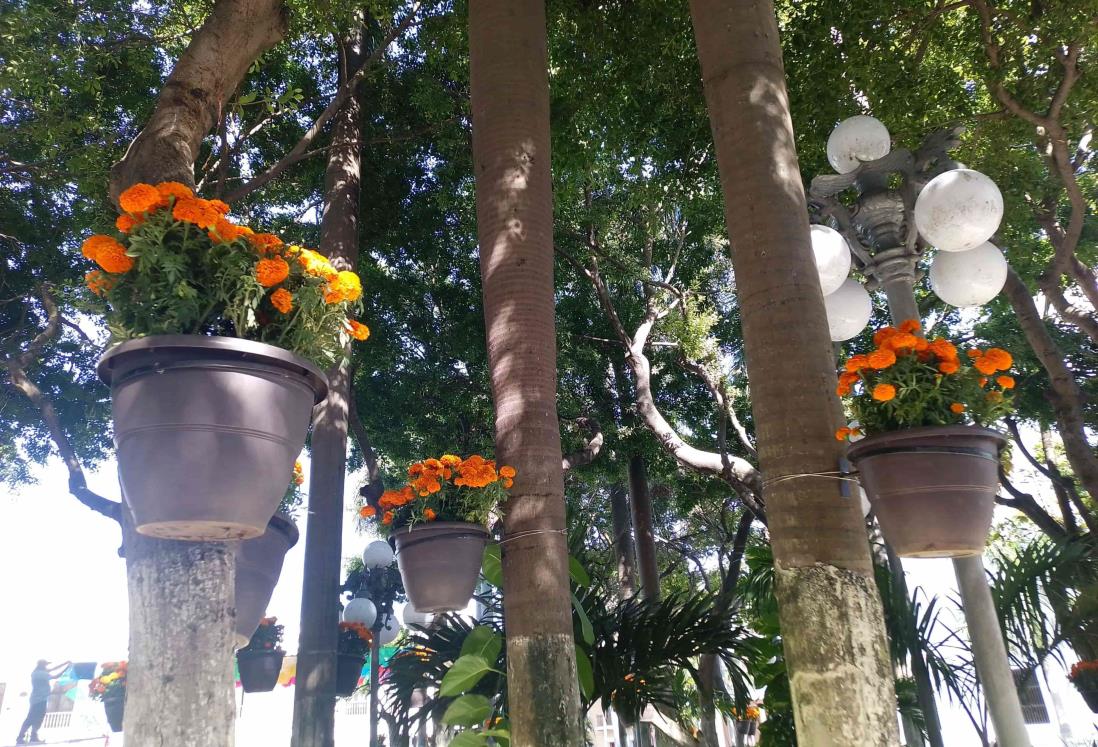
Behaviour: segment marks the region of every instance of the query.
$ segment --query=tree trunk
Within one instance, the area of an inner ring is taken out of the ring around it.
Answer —
[[[123,158],[111,170],[110,193],[115,202],[124,189],[138,182],[154,183],[169,180],[194,186],[193,166],[203,139],[223,113],[226,104],[255,60],[282,39],[287,27],[286,9],[282,0],[217,0],[210,15],[193,37],[162,88],[156,108],[146,125],[131,144]]]
[[[640,454],[632,454],[629,465],[630,503],[635,534],[640,578],[640,592],[645,598],[656,600],[660,599],[660,576],[657,560],[652,505],[645,460]]]
[[[697,681],[700,729],[700,746],[705,747],[719,747],[715,705],[716,680],[719,671],[717,657],[713,654],[703,654],[699,660]]]
[[[635,595],[637,590],[637,572],[636,549],[633,536],[633,529],[630,508],[629,495],[626,487],[620,484],[612,484],[609,490],[612,518],[614,550],[617,563],[617,572],[620,590],[619,598],[626,599]]]
[[[123,510],[124,544],[126,555],[129,604],[129,664],[124,729],[128,742],[145,747],[176,747],[183,745],[230,747],[234,742],[235,701],[233,683],[235,556],[231,543],[204,543],[153,539],[136,533],[129,511]]]
[[[552,200],[550,170],[549,100],[544,0],[473,0],[469,7],[470,73],[477,218],[489,364],[495,408],[496,456],[500,463],[513,465],[518,471],[504,517],[503,581],[512,744],[518,747],[583,744],[571,613],[560,434],[556,405],[556,353],[554,315]]]
[[[832,472],[839,467],[840,445],[833,436],[838,420],[835,373],[822,297],[811,252],[805,197],[796,156],[776,20],[770,0],[691,0],[690,5],[723,189],[757,433],[760,466],[764,479]],[[894,689],[880,600],[875,585],[860,505],[842,497],[835,481],[803,477],[773,483],[764,491],[775,562],[776,594],[793,698],[798,741],[807,745],[893,745],[899,743]]]
[[[292,733],[293,747],[331,747],[334,743],[335,680],[337,657],[342,533],[350,387],[349,357],[329,372],[329,394],[317,409],[313,426],[309,496],[309,516],[305,541],[304,579]],[[362,144],[359,95],[349,96],[334,119],[332,143],[325,175],[325,203],[321,226],[320,249],[339,270],[353,270],[358,256],[358,225]],[[341,44],[340,80],[360,65],[364,56],[362,31]]]

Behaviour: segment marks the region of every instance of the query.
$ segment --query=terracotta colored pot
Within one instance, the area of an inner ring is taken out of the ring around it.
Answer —
[[[1088,706],[1093,713],[1098,713],[1098,690],[1085,690],[1079,689],[1080,693]]]
[[[125,701],[124,697],[114,697],[116,698],[105,699],[103,702],[105,713],[110,727],[113,732],[121,732],[123,728],[124,711]]]
[[[909,429],[867,437],[851,446],[847,455],[858,471],[886,540],[901,557],[962,557],[982,554],[991,524],[998,481],[999,453],[1006,441],[1002,433],[975,426],[941,426]]]
[[[289,515],[277,512],[268,523],[267,530],[262,536],[240,542],[236,550],[235,600],[236,616],[235,630],[239,647],[246,645],[263,617],[280,575],[286,553],[298,542],[299,532]]]
[[[243,690],[248,693],[257,692],[269,692],[275,688],[282,665],[285,653],[279,650],[269,651],[238,651],[236,656],[240,679]]]
[[[336,685],[336,693],[340,696],[350,696],[355,692],[366,660],[366,657],[340,653],[337,658]]]
[[[124,499],[131,510],[139,533],[162,538],[199,541],[245,539],[262,535],[286,490],[295,461],[304,443],[313,405],[326,397],[327,383],[323,373],[309,362],[281,348],[236,338],[183,335],[150,336],[116,345],[100,358],[98,376],[111,387],[118,471]]]
[[[463,609],[468,603],[474,591],[488,538],[488,531],[480,525],[462,522],[433,522],[397,529],[392,533],[396,546],[396,556],[404,587],[410,602],[417,611],[427,613],[438,613]]]

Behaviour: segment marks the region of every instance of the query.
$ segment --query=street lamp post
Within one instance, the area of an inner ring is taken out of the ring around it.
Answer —
[[[1006,263],[998,249],[987,242],[1001,220],[1002,200],[993,183],[981,174],[962,169],[948,156],[964,128],[956,127],[931,134],[918,150],[890,149],[890,137],[884,125],[871,117],[858,116],[842,122],[827,143],[829,160],[840,174],[816,176],[809,191],[810,208],[818,219],[832,223],[847,242],[855,266],[866,278],[866,287],[885,293],[893,325],[908,319],[921,319],[913,288],[920,279],[918,261],[933,243],[939,249],[930,270],[931,287],[943,300],[957,306],[973,306],[988,302],[1001,288],[1006,277]],[[976,665],[1000,745],[1007,747],[1029,747],[1028,736],[981,556],[954,558],[953,562]],[[824,299],[830,316],[834,307],[833,339],[842,340],[857,335],[868,321],[872,306],[851,287],[844,286],[845,297],[828,296]],[[912,656],[912,670],[919,684],[920,700],[933,747],[941,747],[941,733],[929,678],[922,656]],[[889,566],[905,598],[907,593],[900,559],[888,548]],[[852,188],[858,196],[850,208],[837,196]],[[950,200],[962,200],[967,210],[952,209]]]

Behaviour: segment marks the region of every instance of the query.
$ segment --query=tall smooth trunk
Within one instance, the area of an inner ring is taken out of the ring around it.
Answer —
[[[571,614],[561,448],[556,403],[556,354],[554,312],[552,204],[550,169],[549,104],[545,7],[542,0],[471,0],[469,8],[470,72],[477,217],[489,365],[495,409],[496,457],[500,463],[513,465],[518,471],[504,517],[503,583],[512,743],[517,747],[583,745]]]
[[[633,534],[633,524],[630,514],[630,504],[628,491],[624,485],[616,483],[608,488],[611,509],[614,550],[616,559],[620,598],[625,599],[633,596],[637,590],[637,572],[636,549]]]
[[[335,682],[337,659],[342,532],[350,386],[349,363],[346,359],[329,372],[329,395],[315,413],[312,439],[308,522],[306,531],[300,631],[292,733],[292,747],[331,747],[334,743]],[[358,256],[358,224],[362,144],[359,95],[351,94],[336,117],[325,177],[325,203],[321,226],[320,249],[338,269],[353,270]],[[341,82],[348,72],[357,69],[364,57],[362,32],[341,45]]]
[[[691,0],[690,5],[723,190],[757,434],[759,459],[764,480],[801,476],[770,483],[764,492],[775,561],[776,594],[792,692],[798,740],[805,745],[894,745],[899,743],[893,682],[880,600],[875,586],[864,525],[858,503],[842,497],[836,481],[805,476],[836,471],[841,449],[833,434],[838,424],[834,366],[824,308],[810,244],[806,203],[797,160],[776,19],[770,0]]]
[[[643,597],[649,599],[660,599],[660,578],[657,560],[653,514],[650,489],[645,461],[642,455],[635,454],[630,457],[629,468],[630,503],[636,540],[636,546],[640,578],[640,592]]]

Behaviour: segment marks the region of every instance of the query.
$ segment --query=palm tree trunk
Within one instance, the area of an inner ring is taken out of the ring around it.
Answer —
[[[758,440],[759,460],[764,479],[833,472],[839,467],[840,445],[833,436],[838,420],[834,365],[820,289],[812,257],[805,197],[796,155],[775,13],[771,0],[691,0],[690,6],[723,189]],[[874,582],[864,525],[858,503],[842,497],[835,480],[806,477],[771,482],[764,492],[775,561],[776,594],[793,698],[798,740],[805,745],[854,744],[863,746],[899,744],[894,689],[880,600]]]
[[[306,531],[300,631],[291,743],[295,747],[330,747],[334,741],[336,655],[338,642],[339,589],[350,388],[349,362],[346,357],[329,372],[329,394],[315,414],[311,444],[311,469],[309,491],[309,517]],[[358,95],[350,95],[336,116],[325,176],[325,203],[321,225],[320,249],[339,270],[353,270],[357,259],[362,140],[360,119],[361,107]],[[364,35],[361,30],[340,44],[340,80],[359,67],[364,56]]]
[[[640,576],[640,592],[644,598],[656,600],[660,599],[660,578],[657,560],[651,496],[645,460],[641,454],[632,454],[629,465],[630,503],[635,534]]]
[[[552,200],[550,169],[549,98],[544,0],[471,0],[469,10],[470,72],[477,217],[489,365],[494,400],[497,460],[514,466],[518,473],[504,514],[505,540],[502,562],[512,744],[518,747],[583,744],[571,614],[560,435],[556,406],[556,353],[554,315]]]

